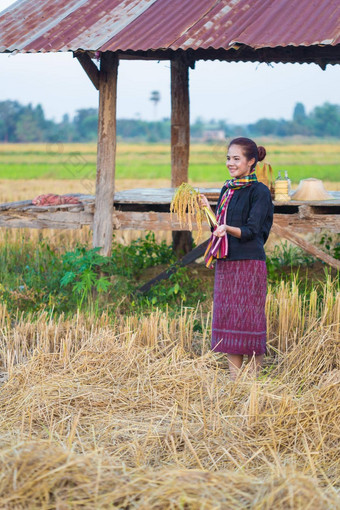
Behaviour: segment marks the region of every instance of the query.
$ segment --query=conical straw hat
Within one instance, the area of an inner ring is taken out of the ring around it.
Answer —
[[[291,200],[299,200],[303,201],[308,200],[328,200],[333,198],[325,189],[322,180],[314,178],[309,178],[307,179],[301,180],[297,189],[291,196]]]

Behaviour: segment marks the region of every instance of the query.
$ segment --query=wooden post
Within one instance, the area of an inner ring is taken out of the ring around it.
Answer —
[[[184,182],[188,182],[188,171],[189,159],[190,137],[189,102],[189,84],[188,65],[182,60],[180,56],[175,56],[171,61],[171,187],[177,187]],[[192,248],[192,237],[191,232],[185,231],[175,231],[173,234],[173,249],[179,256],[189,252]]]
[[[111,52],[103,52],[101,56],[99,79],[99,107],[98,130],[97,161],[96,187],[95,208],[93,226],[93,247],[101,247],[100,253],[108,257],[111,253],[113,227],[113,212],[116,146],[116,106],[117,84],[118,58]]]

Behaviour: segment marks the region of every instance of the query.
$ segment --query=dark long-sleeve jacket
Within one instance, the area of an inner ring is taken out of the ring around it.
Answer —
[[[228,260],[242,260],[246,259],[259,260],[265,260],[266,257],[264,249],[264,245],[267,240],[273,221],[273,214],[274,208],[269,190],[262,182],[254,182],[250,186],[235,190],[228,207],[227,214],[227,225],[241,228],[241,237],[240,239],[228,234]],[[223,185],[217,205],[217,208],[226,189]]]

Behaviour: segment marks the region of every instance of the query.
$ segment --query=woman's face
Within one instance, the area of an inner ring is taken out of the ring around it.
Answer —
[[[241,146],[237,145],[231,145],[228,150],[227,159],[226,164],[232,178],[238,178],[238,179],[250,174],[251,168],[255,161],[255,158],[253,158],[249,161],[243,153]]]

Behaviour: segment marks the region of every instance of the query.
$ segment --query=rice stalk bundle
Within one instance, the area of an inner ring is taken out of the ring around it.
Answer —
[[[196,222],[197,228],[197,233],[195,237],[195,242],[202,236],[202,220],[204,213],[208,222],[212,226],[217,225],[216,218],[212,211],[207,207],[205,206],[201,208],[198,199],[200,192],[187,183],[182,183],[178,188],[175,194],[170,205],[170,213],[176,212],[181,228],[186,225],[191,232],[193,229],[193,222]]]
[[[258,163],[256,167],[256,173],[258,180],[264,184],[269,188],[272,193],[274,192],[274,180],[272,166],[268,163],[264,163],[262,166]]]

